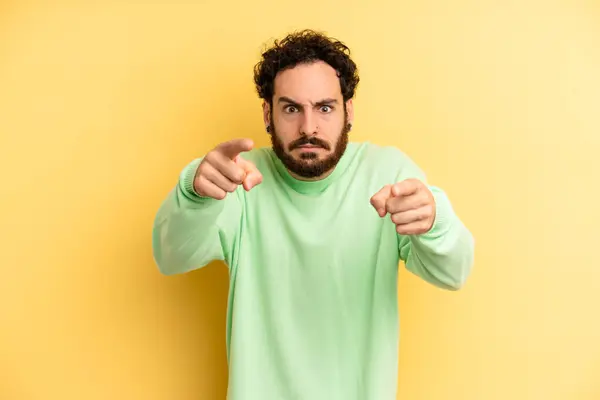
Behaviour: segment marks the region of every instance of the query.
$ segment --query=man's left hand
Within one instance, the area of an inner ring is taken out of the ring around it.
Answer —
[[[416,179],[408,179],[392,185],[387,185],[384,187],[371,198],[371,203],[381,217],[383,217],[387,214],[391,214],[391,219],[396,225],[396,230],[398,234],[409,235],[416,235],[428,232],[432,227],[435,220],[436,212],[435,200],[429,188],[422,182]]]

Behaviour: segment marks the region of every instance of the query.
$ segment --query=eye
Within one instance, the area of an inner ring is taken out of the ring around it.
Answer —
[[[289,105],[284,108],[285,113],[286,112],[289,113],[293,113],[298,111],[297,107],[296,107],[292,105]]]
[[[332,111],[332,107],[328,105],[325,105],[320,108],[322,112],[327,113],[331,112]]]

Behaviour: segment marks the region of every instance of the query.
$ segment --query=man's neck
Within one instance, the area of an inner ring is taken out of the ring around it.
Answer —
[[[289,174],[296,179],[302,181],[318,181],[326,178],[327,177],[334,171],[335,168],[336,167],[332,168],[328,171],[316,177],[313,177],[309,178],[300,176],[294,173],[288,169]]]

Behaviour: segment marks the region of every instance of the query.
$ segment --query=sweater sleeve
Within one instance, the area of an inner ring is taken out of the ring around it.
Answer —
[[[212,261],[219,260],[231,264],[238,234],[242,211],[242,203],[239,198],[239,190],[233,193],[229,193],[225,199],[219,200],[199,196],[193,189],[194,176],[201,159],[196,159],[185,167],[181,173],[177,184],[169,193],[160,206],[155,216],[152,234],[152,244],[153,256],[160,272],[166,275],[180,274],[203,267]]]
[[[446,194],[439,188],[432,186],[428,186],[434,197],[436,205],[436,217],[431,230],[425,234],[405,236],[399,234],[399,241],[400,259],[404,261],[407,269],[428,282],[440,288],[450,290],[458,290],[463,286],[471,271],[474,259],[474,238],[470,232],[456,214]]]
[[[438,187],[429,184],[425,173],[409,156],[395,148],[390,154],[393,160],[388,162],[398,165],[394,183],[411,178],[418,179],[428,186],[434,197],[436,208],[436,216],[432,227],[428,233],[417,235],[398,235],[399,251],[399,257],[405,264],[406,269],[436,287],[448,290],[457,290],[462,288],[471,272],[474,260],[474,239],[471,233],[456,214],[448,197],[444,191]]]

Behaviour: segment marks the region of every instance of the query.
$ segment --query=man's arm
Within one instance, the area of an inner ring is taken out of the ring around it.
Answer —
[[[221,200],[198,195],[194,190],[194,177],[201,160],[199,159],[187,165],[181,173],[177,184],[171,191],[161,205],[155,217],[152,235],[153,256],[161,273],[168,275],[179,274],[203,267],[214,260],[221,260],[230,263],[232,252],[239,228],[242,212],[242,207],[237,193],[231,193]]]
[[[405,263],[407,269],[416,275],[437,287],[449,290],[457,290],[461,288],[470,274],[474,261],[474,239],[471,233],[455,213],[447,196],[441,189],[432,186],[428,187],[435,201],[435,217],[432,228],[425,233],[413,235],[399,235],[399,245],[400,257]]]
[[[178,183],[162,204],[155,218],[153,230],[153,254],[160,271],[167,275],[177,274],[200,268],[215,260],[222,260],[231,266],[235,247],[238,238],[243,211],[242,190],[248,191],[262,182],[262,175],[255,165],[241,157],[240,153],[250,151],[253,147],[253,142],[248,139],[234,139],[217,146],[203,157],[191,163],[181,172]]]
[[[394,165],[397,172],[394,181],[385,186],[371,198],[371,203],[381,217],[390,218],[396,226],[399,245],[399,258],[404,262],[407,269],[421,278],[437,287],[449,290],[458,290],[463,286],[471,272],[474,260],[474,239],[471,233],[456,214],[446,194],[439,188],[428,184],[425,173],[416,163],[399,149],[389,149],[381,158],[385,166]]]

